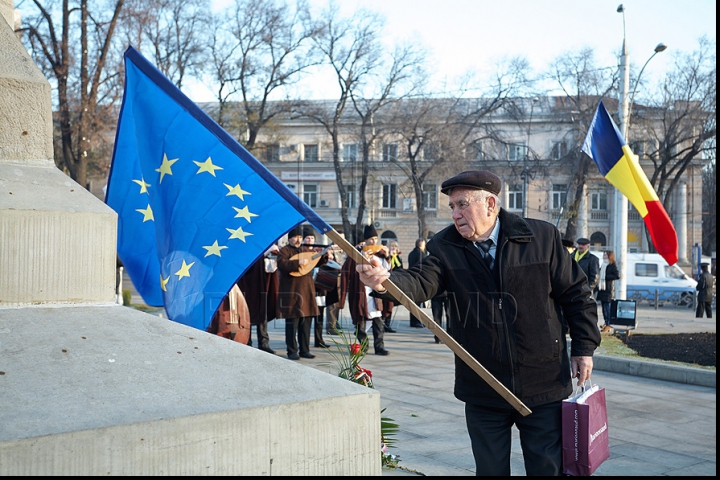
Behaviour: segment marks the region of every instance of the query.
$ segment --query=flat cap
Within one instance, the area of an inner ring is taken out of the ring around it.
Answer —
[[[709,267],[710,264],[706,262],[703,262],[699,264],[701,265],[699,266],[704,267]]]
[[[586,245],[590,244],[590,240],[586,238],[578,238],[576,242],[577,244],[582,245]]]
[[[452,188],[459,187],[482,190],[485,190],[499,196],[502,184],[501,180],[498,176],[487,170],[469,170],[461,173],[443,182],[441,186],[441,192],[447,195]]]

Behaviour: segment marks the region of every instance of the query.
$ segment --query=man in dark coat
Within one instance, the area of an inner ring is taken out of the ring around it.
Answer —
[[[349,307],[351,317],[353,324],[356,328],[356,337],[361,344],[367,337],[366,329],[368,321],[372,323],[373,343],[375,354],[380,355],[389,355],[389,351],[384,348],[384,325],[382,317],[382,300],[369,296],[370,291],[360,280],[356,268],[357,264],[349,255],[342,267],[341,278],[340,309],[344,308],[346,297]],[[373,225],[366,225],[363,231],[363,241],[358,247],[367,256],[374,257],[389,268],[389,264],[383,259],[388,257],[388,248],[378,244],[378,235]]]
[[[285,318],[285,336],[288,359],[297,360],[302,357],[310,359],[315,357],[309,350],[309,344],[310,330],[312,319],[320,313],[315,299],[316,293],[312,272],[312,261],[306,258],[292,258],[304,252],[314,250],[307,247],[302,247],[303,238],[309,235],[315,236],[311,228],[298,226],[291,230],[288,234],[288,244],[280,249],[277,256],[277,265],[280,275],[277,314],[277,318]],[[326,254],[318,257],[317,266],[327,263],[328,258]],[[308,271],[304,274],[298,275],[302,267]]]
[[[538,220],[521,218],[499,207],[501,180],[490,171],[466,171],[442,183],[442,193],[447,194],[454,224],[438,233],[428,245],[429,255],[411,269],[390,273],[374,260],[372,265],[357,266],[362,281],[382,296],[389,296],[382,284],[388,277],[415,302],[424,301],[445,290],[451,298],[451,335],[500,382],[533,411],[524,418],[457,356],[454,395],[466,404],[466,419],[478,475],[510,476],[511,428],[513,423],[519,430],[527,475],[558,475],[562,474],[561,405],[573,392],[572,377],[581,385],[591,376],[593,354],[601,339],[597,323],[597,308],[584,274],[562,245],[560,234],[552,224]],[[565,341],[568,332],[572,340],[570,359]]]
[[[255,325],[258,339],[258,348],[273,355],[275,351],[269,346],[268,322],[274,319],[276,314],[279,280],[276,265],[276,255],[280,249],[274,243],[245,273],[237,282],[246,300],[250,316],[251,325]],[[248,345],[252,345],[252,334],[250,336]]]
[[[594,297],[595,295],[600,276],[600,263],[598,258],[589,252],[590,244],[590,240],[586,238],[579,238],[577,241],[577,249],[574,255],[575,259],[587,277],[589,287]]]
[[[706,314],[707,318],[712,318],[712,306],[713,296],[714,276],[709,271],[709,263],[701,263],[701,274],[698,278],[698,282],[696,288],[698,292],[696,314],[696,318],[702,318],[703,314],[703,310]]]
[[[411,267],[416,264],[420,262],[426,255],[426,240],[422,238],[418,238],[415,243],[415,247],[410,253],[408,257],[409,266]],[[410,326],[416,328],[423,328],[424,326],[414,315],[410,314]]]

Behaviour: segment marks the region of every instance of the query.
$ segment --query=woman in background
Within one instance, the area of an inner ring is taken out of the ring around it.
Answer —
[[[401,253],[398,242],[393,240],[389,244],[389,255],[388,262],[390,265],[390,270],[399,269],[403,269],[403,263],[401,257],[400,258]],[[396,331],[391,327],[392,311],[394,307],[394,303],[390,301],[384,301],[382,312],[384,331],[388,333],[396,333]]]
[[[605,324],[600,331],[605,332],[612,330],[608,323],[611,312],[611,305],[615,295],[615,289],[614,285],[616,280],[620,279],[619,271],[616,262],[615,254],[612,250],[604,251],[603,258],[603,263],[600,272],[600,278],[598,284],[598,289],[597,298],[601,303],[603,316]]]

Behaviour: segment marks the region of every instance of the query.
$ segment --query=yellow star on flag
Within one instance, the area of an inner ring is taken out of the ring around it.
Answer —
[[[215,170],[223,170],[223,168],[215,165],[212,162],[211,157],[208,157],[206,161],[204,162],[193,161],[199,168],[197,175],[203,172],[207,172],[211,174],[211,175],[215,177]]]
[[[259,215],[249,212],[248,206],[245,206],[245,207],[241,209],[234,207],[233,208],[237,213],[235,217],[233,218],[243,218],[247,220],[249,224],[250,223],[252,222],[251,217],[256,217]]]
[[[167,154],[163,154],[163,161],[159,169],[154,170],[161,174],[160,179],[161,184],[165,174],[173,175],[172,174],[171,166],[180,159],[176,158],[177,159],[168,159]]]
[[[144,179],[138,180],[133,179],[132,181],[137,184],[140,185],[140,194],[146,193],[148,192],[147,188],[151,186],[151,185],[145,182]]]
[[[203,246],[202,248],[206,249],[207,251],[206,255],[204,256],[206,257],[210,255],[216,255],[221,258],[221,250],[228,248],[227,246],[219,246],[217,240],[215,240],[214,244],[210,246]]]
[[[245,242],[245,238],[246,236],[250,236],[254,235],[250,233],[244,232],[242,228],[241,227],[235,230],[228,228],[227,227],[227,231],[231,233],[231,235],[228,239],[234,239],[232,238],[243,240],[241,241]]]
[[[234,187],[231,186],[227,184],[223,184],[228,188],[229,192],[226,196],[229,196],[234,195],[238,197],[242,200],[244,200],[244,194],[251,195],[251,193],[247,191],[242,190],[242,189],[239,184]]]
[[[186,260],[183,260],[181,268],[174,274],[179,277],[178,280],[182,279],[184,277],[190,277],[190,271],[189,273],[190,268],[194,265],[195,262],[190,263],[192,264],[187,265],[185,261]]]
[[[161,273],[160,278],[161,288],[163,291],[167,291],[167,290],[166,286],[170,278],[171,277],[168,277],[164,279]]]
[[[145,209],[136,209],[136,211],[142,213],[144,216],[143,222],[150,221],[154,221],[154,216],[150,205],[148,204],[147,208]]]

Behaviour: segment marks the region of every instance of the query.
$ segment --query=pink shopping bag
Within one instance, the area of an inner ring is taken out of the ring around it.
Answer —
[[[605,394],[605,389],[594,385],[581,393],[563,401],[562,406],[562,437],[563,459],[563,473],[576,476],[591,476],[601,464],[610,456],[607,414]]]

